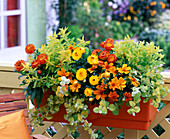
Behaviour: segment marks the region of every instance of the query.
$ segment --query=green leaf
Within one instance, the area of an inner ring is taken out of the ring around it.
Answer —
[[[102,112],[103,115],[106,115],[107,113],[107,108],[105,107],[103,107]]]
[[[119,115],[119,109],[115,109],[117,110],[112,111],[113,115]]]
[[[35,88],[36,92],[36,99],[37,107],[38,109],[40,105],[43,97],[43,92],[41,88]]]
[[[114,104],[110,104],[109,106],[109,110],[112,111],[114,111],[116,108]]]
[[[136,104],[134,101],[129,101],[130,106],[134,107]]]
[[[96,107],[92,110],[96,113],[99,113],[99,109],[100,108]]]
[[[140,112],[140,107],[139,106],[135,106],[134,109],[136,113]]]
[[[45,118],[48,120],[50,120],[54,117],[50,115],[49,115]]]

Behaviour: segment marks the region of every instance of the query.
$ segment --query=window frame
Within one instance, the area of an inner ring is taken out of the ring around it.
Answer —
[[[7,0],[0,0],[0,30],[1,28],[0,35],[0,64],[3,63],[11,63],[13,65],[17,60],[21,59],[26,60],[27,56],[25,52],[24,54],[24,50],[26,45],[26,0],[20,0],[19,2],[20,6],[19,4],[20,9],[12,10],[4,10],[4,2]],[[5,27],[4,29],[5,21],[5,17],[9,16],[13,16],[14,15],[18,15],[20,16],[19,31],[20,31],[19,36],[20,44],[21,45],[12,47],[8,48],[5,48]]]

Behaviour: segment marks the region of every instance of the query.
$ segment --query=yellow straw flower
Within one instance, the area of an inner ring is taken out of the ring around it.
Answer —
[[[84,91],[85,96],[87,97],[92,95],[92,91],[91,88],[86,88]]]
[[[76,74],[76,78],[80,81],[84,80],[87,76],[87,70],[83,68],[81,68],[77,70]]]
[[[90,84],[93,85],[97,85],[99,82],[99,78],[96,74],[95,76],[92,75],[89,79]]]

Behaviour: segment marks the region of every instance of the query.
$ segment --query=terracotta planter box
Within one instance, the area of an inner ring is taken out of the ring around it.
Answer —
[[[93,112],[93,107],[94,109],[95,105],[88,104],[88,105],[90,112],[89,116],[88,116],[87,120],[93,124],[91,125],[100,126],[110,127],[121,128],[131,129],[142,130],[147,130],[154,119],[157,113],[157,109],[153,107],[155,106],[150,105],[151,101],[147,103],[140,103],[141,109],[141,111],[134,116],[131,115],[127,113],[127,109],[130,108],[124,105],[124,107],[123,105],[119,112],[119,115],[113,115],[108,109],[108,113],[106,115],[98,114],[97,114]],[[53,119],[50,120],[44,119],[44,121],[48,121],[59,122],[67,123],[69,122],[64,119],[64,114],[66,114],[66,111],[64,106],[62,105],[60,108],[59,112],[53,115]],[[48,97],[50,93],[49,92],[45,92],[47,93],[44,93],[42,102],[40,106],[41,107],[45,105],[46,103],[47,97]]]

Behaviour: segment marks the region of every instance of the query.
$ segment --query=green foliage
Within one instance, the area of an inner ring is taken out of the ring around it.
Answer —
[[[161,30],[153,29],[151,30],[143,31],[140,35],[138,39],[141,40],[145,40],[147,42],[153,42],[157,45],[160,46],[161,49],[163,49],[162,54],[166,55],[165,56],[163,59],[163,60],[165,63],[164,67],[169,67],[170,65],[170,55],[169,57],[170,49],[170,32],[167,30],[163,30],[163,29]]]

